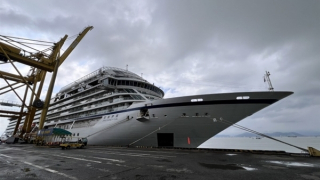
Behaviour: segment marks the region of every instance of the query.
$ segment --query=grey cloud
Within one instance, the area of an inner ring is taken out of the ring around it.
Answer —
[[[266,90],[262,77],[266,70],[271,71],[271,79],[275,90],[286,90],[295,91],[293,95],[249,117],[240,123],[252,128],[275,129],[285,128],[283,130],[298,129],[301,125],[298,117],[307,117],[308,123],[315,123],[320,115],[318,111],[312,111],[320,102],[319,94],[320,80],[319,65],[320,29],[320,2],[316,0],[303,1],[291,0],[277,1],[273,0],[263,1],[248,0],[240,1],[235,0],[215,1],[210,0],[194,1],[164,1],[94,1],[89,3],[85,1],[27,1],[4,1],[0,11],[1,25],[0,34],[21,36],[25,35],[31,38],[57,41],[66,34],[73,35],[78,33],[86,26],[91,25],[95,28],[90,31],[62,66],[59,73],[55,92],[61,87],[102,66],[111,66],[124,68],[129,64],[129,70],[139,75],[143,73],[145,78],[152,83],[162,87],[167,93],[166,97],[222,92]],[[313,125],[308,125],[303,129],[314,129]],[[237,132],[231,128],[230,132]]]

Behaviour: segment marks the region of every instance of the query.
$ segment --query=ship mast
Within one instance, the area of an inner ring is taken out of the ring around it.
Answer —
[[[264,76],[264,82],[266,82],[267,81],[269,88],[268,87],[269,91],[274,91],[274,88],[273,87],[269,76],[271,75],[270,72],[266,71],[266,74]]]

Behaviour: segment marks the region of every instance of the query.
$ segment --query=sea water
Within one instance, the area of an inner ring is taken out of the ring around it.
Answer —
[[[270,150],[285,151],[291,153],[302,153],[302,150],[296,148],[276,141],[268,138],[261,138],[261,139],[254,137],[255,138],[249,137],[213,137],[201,145],[199,148],[203,148],[226,149],[232,149],[255,150]],[[320,150],[320,137],[272,137],[274,138],[299,147],[306,149],[309,147],[312,147]]]

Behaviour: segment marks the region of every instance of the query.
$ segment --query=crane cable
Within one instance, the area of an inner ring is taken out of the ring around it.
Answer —
[[[35,40],[23,38],[18,37],[8,36],[0,35],[0,36],[4,37],[8,39],[12,38],[17,39],[27,40],[32,41],[45,43],[49,43],[53,44],[54,42],[45,41]]]
[[[12,40],[8,38],[10,40],[6,40],[1,38],[0,39],[1,40],[11,45],[12,46],[22,50],[25,52],[32,54],[32,52],[26,50],[10,42],[13,42],[21,45],[36,51],[40,52],[40,50],[34,48],[24,44],[24,42],[20,42],[18,41]],[[49,55],[45,53],[48,57]]]
[[[36,49],[26,45],[27,44],[37,45],[44,46],[51,46],[42,51],[43,53],[49,50],[52,50],[52,45],[53,47],[54,42],[45,41],[37,40],[28,39],[24,38],[20,38],[11,36],[8,36],[0,35],[0,37],[4,37],[0,39],[15,47],[31,54],[31,52],[24,49],[10,42],[12,42],[17,43],[21,45],[36,51],[40,52],[40,50]],[[21,41],[17,41],[12,39],[18,39],[32,41],[30,42]],[[49,43],[50,44],[46,44],[32,43],[31,42],[37,42],[45,43]],[[3,39],[4,38],[8,39],[7,40]],[[48,57],[49,55],[45,53]]]
[[[233,123],[229,121],[222,118],[221,117],[218,121],[215,117],[213,120],[215,122],[219,122],[229,125],[227,126],[232,126],[246,131],[251,133],[256,134],[260,136],[268,138],[285,144],[299,149],[303,151],[308,152],[308,150],[304,148],[293,145],[277,139],[272,137],[258,132],[242,126],[235,123]]]

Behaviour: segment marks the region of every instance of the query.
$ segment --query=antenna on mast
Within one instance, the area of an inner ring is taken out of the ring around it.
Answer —
[[[269,91],[273,91],[274,89],[272,85],[271,81],[269,77],[271,75],[270,72],[266,71],[266,74],[264,76],[264,82],[266,82],[267,81],[269,88],[268,87]]]

